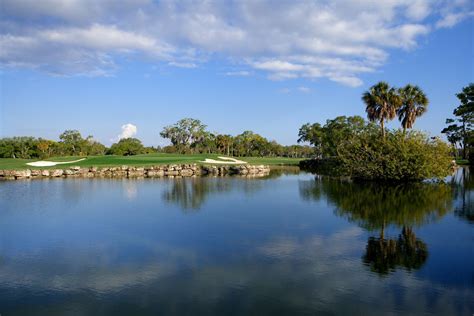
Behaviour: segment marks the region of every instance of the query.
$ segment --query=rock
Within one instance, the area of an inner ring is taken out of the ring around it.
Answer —
[[[67,169],[63,171],[63,173],[65,176],[69,176],[74,175],[74,171],[72,170]]]
[[[13,174],[14,177],[17,178],[27,178],[31,177],[31,170],[27,169],[28,170],[15,170]]]
[[[165,172],[162,170],[148,170],[150,171],[146,171],[148,172],[146,173],[148,177],[160,177],[164,176]]]
[[[63,175],[64,171],[61,169],[55,169],[50,171],[50,176],[53,177],[61,177]]]
[[[183,169],[180,171],[180,175],[186,177],[192,176],[194,174],[193,170],[189,169]]]
[[[35,169],[36,170],[31,170],[31,176],[34,177],[41,176],[41,170]]]
[[[261,165],[221,165],[217,166],[209,165],[185,164],[177,165],[165,165],[141,167],[131,167],[127,166],[98,168],[92,167],[83,168],[76,166],[64,169],[44,170],[35,169],[33,170],[0,170],[0,179],[6,180],[36,177],[62,177],[60,176],[73,177],[77,176],[84,177],[131,177],[136,178],[169,176],[170,177],[193,177],[203,175],[217,176],[232,175],[240,175],[249,177],[264,176],[270,172],[269,166]]]
[[[168,176],[175,176],[179,175],[179,171],[175,171],[174,170],[170,171],[167,171],[165,174]]]

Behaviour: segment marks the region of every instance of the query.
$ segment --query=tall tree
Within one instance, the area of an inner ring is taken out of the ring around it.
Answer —
[[[219,152],[225,154],[229,156],[230,154],[230,147],[232,146],[233,142],[233,137],[230,135],[224,135],[220,134],[216,136],[216,145]]]
[[[299,136],[298,142],[308,142],[315,147],[315,152],[318,157],[327,157],[336,156],[338,147],[343,143],[351,140],[359,135],[364,130],[376,128],[376,125],[372,123],[368,123],[360,116],[339,116],[335,118],[327,120],[324,126],[322,126],[318,123],[311,124],[309,123],[305,124],[300,128],[298,136]]]
[[[401,104],[401,100],[395,88],[389,86],[389,84],[385,82],[379,82],[363,94],[362,99],[366,106],[367,115],[369,120],[373,122],[379,122],[383,138],[385,138],[385,122],[394,119]]]
[[[460,102],[460,104],[453,112],[454,116],[456,116],[455,120],[451,119],[447,119],[446,122],[449,126],[441,131],[446,134],[451,143],[455,140],[460,140],[463,152],[463,157],[465,160],[468,156],[469,148],[473,146],[474,139],[474,133],[473,129],[474,125],[474,83],[470,83],[468,86],[464,87],[462,91],[456,95]]]
[[[117,155],[128,156],[140,154],[144,153],[144,147],[140,140],[139,140],[135,138],[122,138],[124,139],[120,139],[118,143],[114,143],[109,150],[109,153],[113,155]]]
[[[61,141],[64,145],[69,154],[74,155],[79,154],[81,151],[81,144],[82,146],[84,144],[84,140],[80,132],[76,130],[65,130],[59,137]]]
[[[458,143],[461,143],[461,148],[462,146],[463,139],[462,134],[462,127],[456,124],[454,119],[446,119],[446,124],[450,124],[442,130],[441,133],[445,134],[452,147],[453,153],[456,159],[458,156]]]
[[[406,129],[410,129],[413,127],[415,120],[426,112],[429,101],[425,94],[419,87],[408,84],[404,87],[399,89],[398,92],[401,99],[401,106],[398,108],[397,113],[400,122],[401,122],[404,132],[406,132]]]
[[[325,131],[321,124],[317,123],[309,124],[311,123],[305,123],[299,130],[298,137],[298,143],[307,142],[314,146],[315,146],[316,153],[319,158],[322,154],[323,139]]]
[[[178,148],[179,151],[184,152],[190,149],[193,144],[201,141],[206,134],[206,125],[202,124],[200,120],[189,118],[185,118],[172,125],[164,127],[160,134],[164,138],[170,139],[171,143]]]

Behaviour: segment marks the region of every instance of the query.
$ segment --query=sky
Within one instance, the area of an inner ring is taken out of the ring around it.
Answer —
[[[248,129],[286,145],[297,143],[298,128],[306,122],[323,122],[340,115],[365,115],[365,107],[361,100],[362,93],[379,81],[386,81],[397,88],[409,83],[418,85],[424,90],[430,101],[427,113],[416,121],[415,128],[437,136],[458,103],[455,94],[474,80],[474,2],[470,0],[296,0],[187,1],[149,0],[0,0],[0,137],[32,136],[56,139],[65,129],[75,129],[108,145],[124,137],[138,137],[145,145],[162,146],[169,143],[158,135],[163,127],[186,117],[198,118],[213,132],[236,135]],[[400,124],[395,119],[388,126],[396,129]]]

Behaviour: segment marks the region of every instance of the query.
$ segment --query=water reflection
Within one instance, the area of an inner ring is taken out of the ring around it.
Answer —
[[[300,182],[300,193],[303,198],[319,200],[324,198],[335,207],[334,213],[370,231],[379,231],[378,236],[370,236],[367,242],[366,250],[363,260],[373,271],[383,275],[395,270],[398,266],[407,270],[418,269],[422,266],[428,256],[428,248],[425,242],[416,237],[413,228],[438,220],[452,210],[452,187],[447,184],[423,183],[392,185],[386,185],[371,183],[364,184],[331,180],[326,178],[317,177],[314,181]],[[386,238],[385,231],[387,227],[402,229],[397,238]]]
[[[270,176],[257,178],[253,177],[221,177],[217,178],[203,177],[195,177],[177,178],[170,180],[169,187],[162,195],[163,200],[169,203],[178,205],[184,213],[190,213],[199,211],[205,204],[211,194],[216,194],[220,195],[227,194],[233,191],[242,192],[246,197],[255,194],[263,187],[262,180],[267,180],[273,178]]]
[[[473,250],[474,227],[448,213],[463,203],[459,181],[443,186],[384,187],[325,181],[308,174],[294,174],[283,170],[281,176],[253,179],[223,177],[131,180],[99,179],[80,179],[0,183],[0,313],[7,315],[338,315],[354,314],[367,315],[403,314],[444,315],[470,315],[474,309]],[[71,193],[78,196],[71,204]],[[191,217],[184,213],[196,211]]]
[[[456,215],[463,219],[467,220],[469,223],[474,224],[474,180],[473,169],[469,167],[461,167],[452,179],[451,182],[453,186],[455,201],[455,207],[454,211]]]
[[[417,238],[414,233],[412,228],[408,227],[403,227],[402,231],[398,238],[399,239],[369,237],[366,248],[366,251],[363,260],[365,264],[369,265],[371,270],[382,275],[388,274],[390,271],[394,271],[398,267],[402,267],[409,271],[413,269],[419,269],[425,262],[428,256],[428,251],[426,243]]]
[[[166,202],[178,204],[184,212],[197,211],[200,209],[210,193],[218,192],[219,193],[228,192],[231,188],[229,181],[213,181],[213,179],[198,177],[194,178],[178,178],[172,180],[169,190],[165,191],[162,196]]]
[[[123,185],[124,194],[127,199],[131,201],[136,199],[138,194],[136,179],[129,179],[125,180],[122,180],[122,187]]]

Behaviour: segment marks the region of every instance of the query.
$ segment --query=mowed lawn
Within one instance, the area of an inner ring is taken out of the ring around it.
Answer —
[[[49,161],[73,161],[83,158],[87,159],[75,163],[59,165],[51,167],[34,167],[26,165],[26,163],[41,160],[39,159],[22,159],[0,158],[0,169],[45,169],[65,168],[69,166],[77,166],[88,167],[92,166],[103,167],[109,167],[126,165],[129,166],[144,166],[166,164],[176,164],[199,163],[207,158],[216,159],[221,155],[213,154],[202,154],[190,155],[156,153],[158,154],[150,154],[131,156],[97,156],[81,157],[77,156],[65,157],[55,157],[43,159]],[[250,164],[281,165],[297,165],[301,159],[297,158],[271,157],[266,158],[256,157],[234,157],[237,159],[248,162]]]

